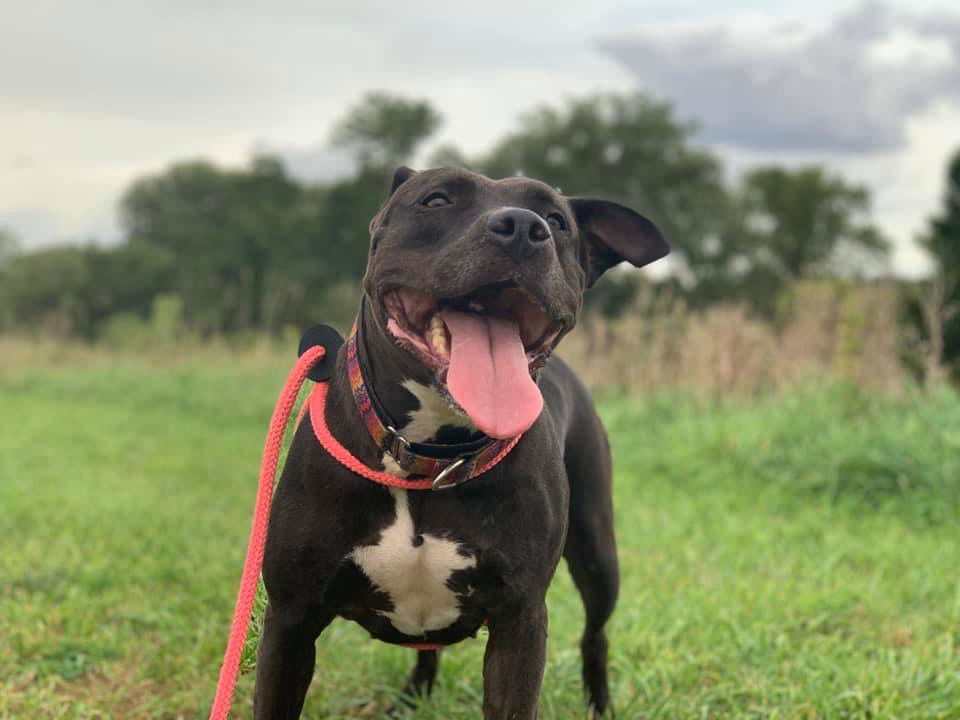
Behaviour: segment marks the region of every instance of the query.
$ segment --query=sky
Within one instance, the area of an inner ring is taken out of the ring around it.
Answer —
[[[814,0],[794,4],[751,1],[666,0],[569,2],[567,11],[557,0],[408,2],[286,0],[248,1],[0,0],[0,225],[13,229],[25,247],[91,239],[112,243],[122,237],[115,203],[130,182],[179,160],[202,157],[226,164],[241,164],[257,149],[279,153],[298,176],[321,181],[349,171],[349,160],[326,147],[330,128],[367,90],[382,89],[429,99],[446,118],[435,144],[451,143],[470,152],[484,151],[531,107],[598,90],[642,90],[674,104],[680,117],[698,123],[696,141],[715,148],[734,175],[760,163],[823,164],[874,191],[874,218],[895,243],[893,269],[908,277],[924,274],[929,263],[913,240],[940,203],[947,157],[960,146],[960,9],[950,11],[950,1],[829,2]]]

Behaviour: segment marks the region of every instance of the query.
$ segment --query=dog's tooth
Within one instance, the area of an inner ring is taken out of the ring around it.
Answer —
[[[468,302],[468,308],[473,311],[479,313],[484,311],[485,307],[480,303],[475,301]]]
[[[434,315],[431,319],[430,325],[431,333],[431,342],[437,353],[443,357],[447,357],[449,353],[447,343],[445,326],[442,320],[438,315]]]

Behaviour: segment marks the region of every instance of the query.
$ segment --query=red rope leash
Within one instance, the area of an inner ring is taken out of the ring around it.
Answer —
[[[311,367],[326,354],[323,346],[314,346],[303,354],[289,374],[280,395],[271,418],[263,453],[253,520],[242,577],[234,612],[229,639],[220,671],[214,702],[208,720],[227,720],[232,701],[243,648],[245,643],[263,560],[274,479],[285,428],[300,389]]]

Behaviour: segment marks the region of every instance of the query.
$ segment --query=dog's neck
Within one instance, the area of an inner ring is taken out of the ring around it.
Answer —
[[[452,408],[449,401],[435,386],[433,372],[404,352],[378,323],[367,301],[361,304],[361,316],[358,320],[358,353],[360,357],[364,383],[370,392],[375,393],[384,415],[381,419],[385,424],[392,424],[403,437],[410,442],[453,443],[466,442],[479,436],[478,432],[468,418]],[[336,395],[342,397],[342,404],[359,416],[346,375],[345,368],[338,368],[333,384],[345,387],[333,389]]]

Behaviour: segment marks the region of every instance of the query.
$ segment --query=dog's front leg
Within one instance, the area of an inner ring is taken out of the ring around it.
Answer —
[[[535,720],[538,715],[538,704],[546,654],[547,624],[547,611],[543,598],[535,603],[508,617],[491,618],[489,622],[489,636],[484,661],[484,720]]]
[[[285,607],[279,608],[270,603],[266,610],[257,658],[254,703],[254,716],[256,720],[298,720],[303,706],[305,696],[313,674],[315,662],[315,641],[319,634],[333,619],[332,614],[314,613],[299,607]]]

